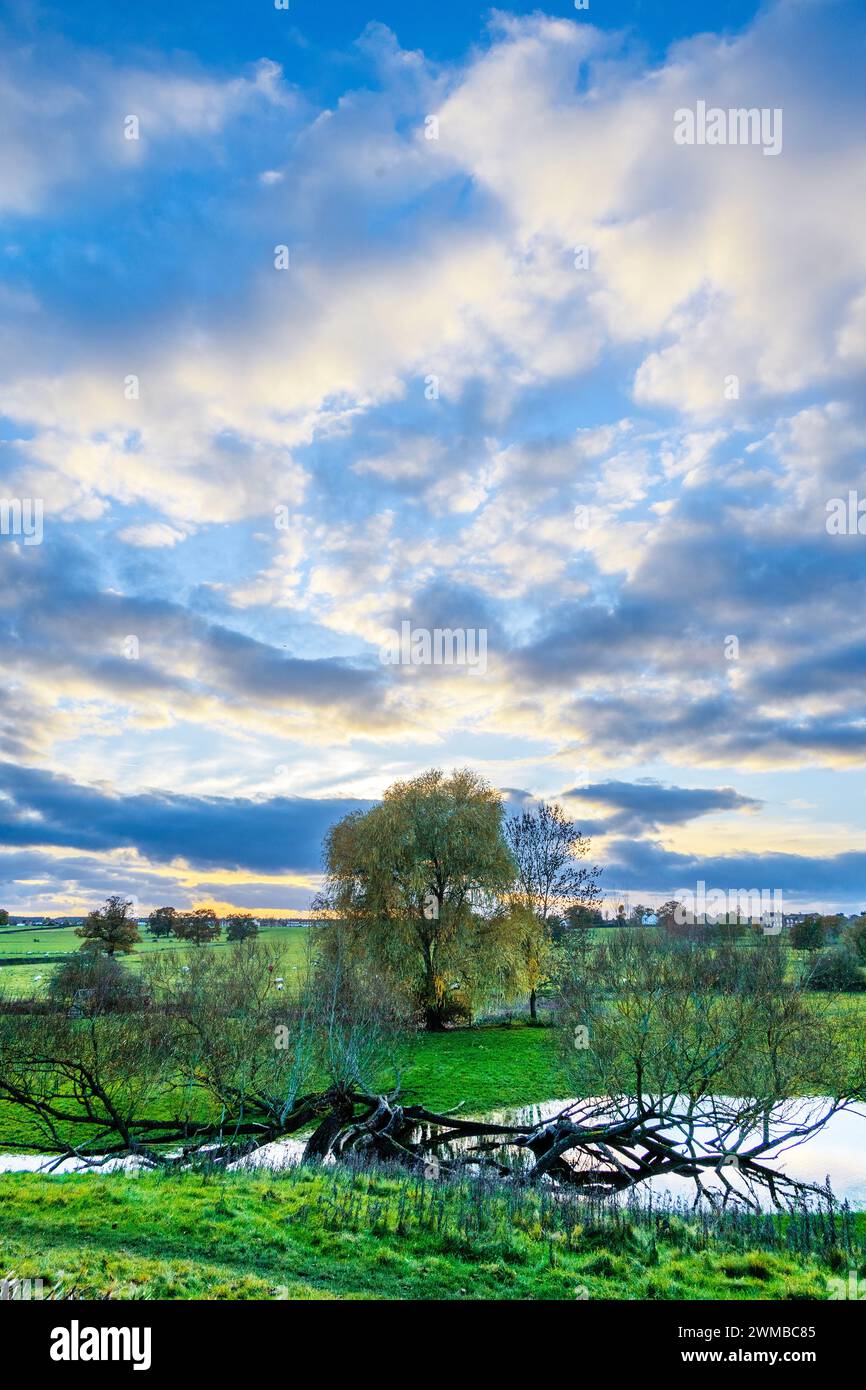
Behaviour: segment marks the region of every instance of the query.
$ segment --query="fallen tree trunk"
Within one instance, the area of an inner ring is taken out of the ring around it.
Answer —
[[[697,1196],[724,1203],[735,1200],[759,1207],[761,1193],[781,1208],[827,1192],[821,1187],[795,1181],[773,1166],[782,1153],[813,1135],[848,1101],[818,1099],[782,1102],[740,1101],[736,1126],[712,1097],[704,1104],[676,1097],[602,1104],[590,1101],[571,1104],[549,1119],[523,1124],[489,1122],[402,1104],[397,1097],[336,1087],[299,1097],[289,1109],[277,1114],[269,1103],[244,1100],[244,1116],[196,1126],[168,1119],[111,1117],[97,1112],[92,1099],[82,1116],[55,1099],[29,1097],[18,1087],[14,1098],[40,1119],[53,1167],[67,1157],[94,1168],[127,1156],[154,1167],[181,1167],[200,1162],[224,1168],[264,1147],[314,1127],[305,1142],[303,1161],[373,1161],[446,1177],[473,1169],[490,1171],[520,1183],[553,1182],[596,1194],[615,1194],[655,1178],[678,1176],[692,1178]],[[74,1131],[87,1122],[92,1131],[79,1141]]]
[[[633,1103],[631,1115],[608,1118],[596,1101],[569,1107],[550,1119],[533,1124],[490,1123],[431,1111],[420,1105],[402,1106],[389,1097],[357,1096],[354,1101],[364,1109],[347,1124],[334,1123],[327,1154],[317,1139],[314,1156],[341,1159],[366,1155],[426,1172],[434,1159],[440,1174],[453,1174],[471,1167],[488,1168],[523,1182],[554,1181],[597,1193],[617,1193],[655,1178],[678,1176],[693,1179],[697,1196],[724,1204],[735,1199],[757,1207],[762,1193],[780,1208],[813,1196],[826,1196],[826,1187],[796,1181],[771,1165],[785,1152],[819,1131],[831,1116],[848,1105],[846,1099],[803,1099],[786,1102],[740,1102],[740,1123],[725,1140],[714,1097],[704,1106],[684,1098],[670,1098],[663,1104]],[[719,1191],[707,1184],[717,1178]]]

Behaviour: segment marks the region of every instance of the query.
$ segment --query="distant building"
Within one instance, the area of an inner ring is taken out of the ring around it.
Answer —
[[[801,912],[799,913],[791,913],[783,914],[783,925],[785,929],[789,929],[798,924],[804,921],[808,914]]]

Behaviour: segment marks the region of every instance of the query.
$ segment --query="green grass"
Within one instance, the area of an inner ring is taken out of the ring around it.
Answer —
[[[0,995],[44,998],[50,978],[57,966],[57,961],[50,958],[78,952],[83,944],[73,927],[18,930],[0,927],[0,959],[20,956],[20,962],[0,965]],[[283,948],[284,969],[288,979],[294,970],[303,971],[306,965],[309,930],[304,927],[287,927],[263,924],[260,929],[258,940]],[[202,947],[188,945],[172,937],[155,939],[143,930],[141,943],[127,956],[121,958],[126,966],[134,971],[139,969],[143,960],[155,954],[170,951],[184,953],[198,949],[224,951],[230,946],[224,935],[217,941]]]
[[[497,1109],[534,1103],[571,1094],[558,1060],[555,1030],[548,1028],[533,1028],[516,1022],[510,1026],[493,1026],[413,1037],[402,1044],[399,1057],[400,1081],[407,1098],[437,1110],[461,1105],[468,1115]],[[23,1146],[35,1153],[45,1149],[36,1123],[21,1109],[0,1101],[0,1150]],[[383,1088],[390,1088],[395,1078],[392,1072],[380,1078]]]
[[[862,1229],[852,1250],[839,1247],[835,1231],[814,1243],[811,1253],[787,1247],[780,1223],[755,1222],[723,1227],[681,1215],[593,1214],[533,1191],[480,1191],[478,1183],[438,1184],[411,1178],[305,1168],[279,1174],[96,1176],[0,1176],[0,1259],[4,1272],[45,1281],[81,1298],[264,1299],[282,1298],[497,1299],[825,1299],[830,1276],[862,1264]]]
[[[407,1042],[400,1051],[401,1083],[408,1099],[422,1102],[430,1109],[450,1108],[464,1102],[467,1115],[508,1107],[528,1105],[573,1094],[558,1057],[557,1033],[551,1027],[535,1028],[518,1022],[509,1026],[493,1025],[438,1034],[421,1034]]]

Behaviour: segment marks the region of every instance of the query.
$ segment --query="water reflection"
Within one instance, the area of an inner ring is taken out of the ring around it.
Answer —
[[[770,1166],[798,1182],[824,1184],[828,1178],[834,1197],[856,1209],[866,1210],[866,1107],[838,1112],[831,1116],[822,1130],[782,1155]],[[136,1158],[114,1159],[95,1169],[75,1159],[58,1160],[46,1155],[0,1154],[0,1172],[137,1172],[145,1166]],[[230,1165],[234,1168],[266,1168],[275,1170],[299,1163],[304,1151],[303,1139],[289,1139],[265,1145],[253,1154]],[[553,1118],[573,1102],[563,1098],[529,1106],[494,1111],[475,1117],[489,1123],[512,1125],[536,1125]],[[668,1175],[640,1183],[639,1191],[689,1201],[696,1195],[693,1180],[686,1176]],[[438,1149],[440,1157],[465,1153],[476,1141],[455,1141]],[[513,1152],[505,1164],[517,1168],[529,1158]],[[712,1177],[704,1177],[705,1187],[722,1192],[722,1185]],[[436,1177],[438,1165],[434,1157],[427,1165],[428,1176]],[[725,1168],[726,1179],[738,1188],[736,1171]],[[767,1208],[773,1206],[768,1195],[756,1194]]]
[[[839,1201],[847,1201],[852,1208],[866,1210],[866,1106],[860,1108],[840,1111],[832,1115],[822,1129],[802,1143],[786,1152],[768,1166],[799,1182],[824,1185],[828,1178],[834,1196]],[[480,1116],[486,1122],[508,1124],[539,1124],[554,1117],[573,1102],[565,1098],[524,1107],[503,1109]],[[640,1183],[640,1190],[688,1200],[695,1196],[694,1180],[686,1176],[668,1175]],[[711,1190],[724,1190],[717,1180],[705,1179],[703,1184]],[[726,1178],[737,1188],[737,1174],[726,1167]],[[769,1209],[773,1205],[768,1196],[763,1204]]]

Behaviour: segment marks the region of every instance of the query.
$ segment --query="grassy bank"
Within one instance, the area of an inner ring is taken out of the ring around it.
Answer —
[[[463,1103],[467,1114],[476,1114],[500,1108],[533,1104],[571,1094],[570,1084],[559,1061],[557,1033],[552,1027],[536,1028],[517,1022],[504,1026],[493,1025],[438,1034],[420,1034],[405,1043],[399,1053],[400,1082],[409,1099],[420,1100],[431,1109],[445,1109]]]
[[[275,1174],[140,1176],[0,1176],[0,1256],[5,1271],[61,1286],[64,1293],[86,1298],[320,1299],[325,1298],[468,1299],[826,1299],[832,1278],[853,1268],[866,1272],[863,1246],[866,1220],[814,1219],[810,1226],[767,1218],[703,1219],[668,1210],[648,1215],[553,1199],[538,1192],[489,1190],[477,1183],[443,1184],[376,1173],[304,1169]]]

